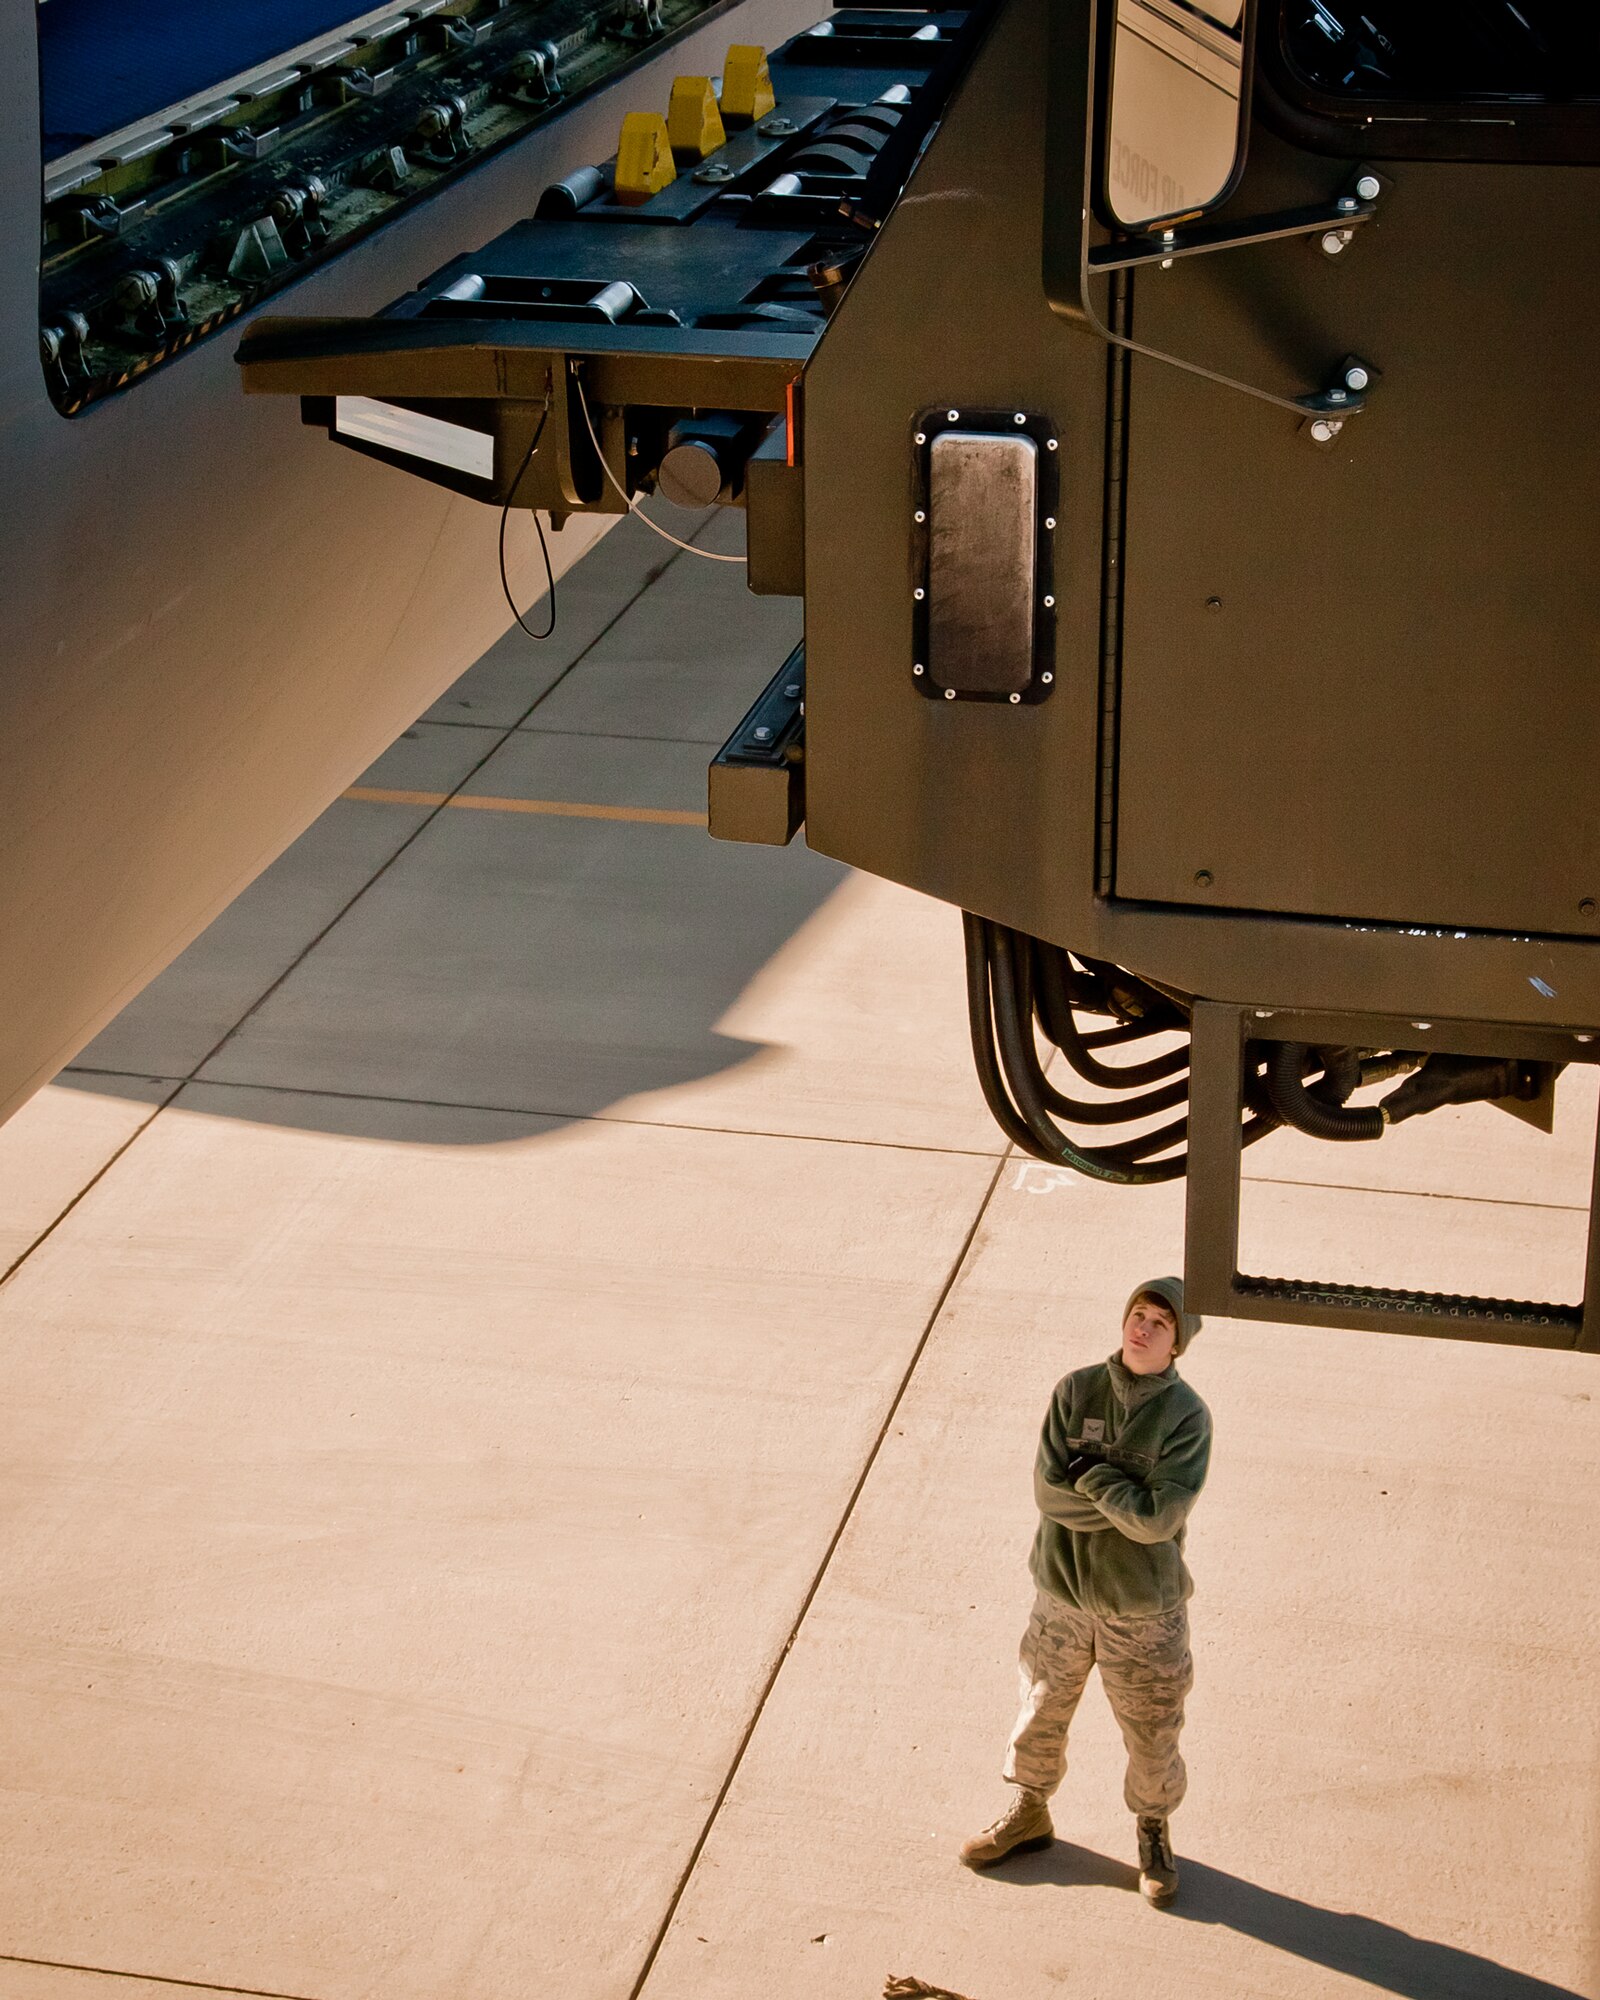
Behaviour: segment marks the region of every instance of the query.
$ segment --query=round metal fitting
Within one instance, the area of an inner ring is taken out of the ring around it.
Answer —
[[[1218,596],[1212,595],[1205,600],[1205,608],[1209,611],[1219,611],[1222,607],[1222,599]]]
[[[1592,1043],[1595,1039],[1595,1035],[1591,1032],[1579,1032],[1574,1035],[1574,1040],[1580,1043],[1585,1044]]]
[[[1053,672],[1046,670],[1040,676],[1041,683],[1047,685],[1053,684],[1054,678]]]
[[[925,523],[927,517],[925,510],[917,509],[914,514],[914,521],[919,524]]]
[[[1584,915],[1592,915],[1596,908],[1596,900],[1592,897],[1584,897],[1579,901],[1578,908],[1580,913]]]
[[[735,178],[735,170],[724,163],[710,162],[695,171],[691,178],[698,184],[716,184],[728,182]]]
[[[923,665],[919,663],[914,663],[912,668],[913,676],[924,676],[925,670]]]
[[[1320,247],[1325,254],[1331,257],[1340,255],[1346,247],[1349,239],[1346,232],[1331,230],[1323,233],[1320,239]]]
[[[1052,437],[1047,440],[1047,449],[1053,452],[1058,449],[1058,440]]]
[[[920,431],[915,434],[914,441],[917,445],[923,445],[926,441],[926,434]]]
[[[1045,594],[1042,600],[1045,609],[1054,608],[1055,602],[1054,596],[1050,594]]]
[[[780,114],[767,117],[760,125],[758,129],[765,135],[777,137],[787,136],[795,132],[797,128],[793,120]]]
[[[1347,213],[1354,211],[1358,204],[1355,196],[1347,195],[1339,198],[1337,205],[1340,210]]]
[[[1431,1030],[1433,1024],[1429,1021],[1417,1020],[1409,1024],[1416,1030],[1425,1032]]]
[[[954,700],[956,697],[954,689],[947,689],[943,691],[945,700]]]
[[[913,592],[914,601],[922,601],[925,597],[925,590],[921,587],[916,587]]]
[[[1056,519],[1052,516],[1046,516],[1044,522],[1044,526],[1047,531],[1054,531],[1056,527]]]
[[[1323,418],[1319,418],[1312,421],[1310,428],[1310,435],[1313,441],[1319,444],[1331,443],[1342,427],[1338,422]]]
[[[1021,694],[1013,691],[1008,698],[1010,703],[1014,705],[1020,704],[1021,700]]]
[[[960,411],[953,409],[947,411],[947,420],[951,422],[955,422],[959,420]]]
[[[1370,374],[1367,368],[1360,364],[1353,364],[1345,369],[1344,380],[1349,391],[1358,393],[1367,389],[1370,383]]]
[[[1196,885],[1203,888],[1211,886],[1214,878],[1211,870],[1202,868],[1196,871],[1193,878]]]
[[[1355,192],[1361,201],[1368,202],[1376,200],[1381,191],[1381,184],[1376,176],[1369,174],[1364,174],[1356,181]]]
[[[1016,412],[1013,419],[1014,424],[1020,427],[1026,425],[1026,415],[1022,412]]]

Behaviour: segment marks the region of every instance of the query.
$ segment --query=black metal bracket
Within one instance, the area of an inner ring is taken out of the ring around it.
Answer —
[[[1170,227],[1089,249],[1087,267],[1095,275],[1153,264],[1164,266],[1177,259],[1211,254],[1330,231],[1351,231],[1375,217],[1385,183],[1371,168],[1362,167],[1338,200],[1294,209],[1236,224],[1222,223]]]
[[[1468,1054],[1499,1053],[1491,1029],[1428,1024],[1276,1015],[1229,1004],[1199,1001],[1192,1012],[1185,1263],[1186,1298],[1192,1310],[1232,1317],[1600,1352],[1600,1143],[1590,1203],[1584,1297],[1578,1304],[1543,1303],[1244,1274],[1238,1270],[1242,1116],[1247,1041],[1294,1040],[1419,1047]],[[1518,1032],[1518,1054],[1569,1061],[1573,1052],[1570,1036]]]

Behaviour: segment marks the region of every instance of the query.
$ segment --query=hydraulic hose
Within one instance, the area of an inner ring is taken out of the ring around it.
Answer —
[[[1024,1013],[1012,948],[1014,934],[1002,927],[984,926],[983,944],[990,963],[994,1023],[1001,1061],[1018,1112],[1032,1139],[1028,1150],[1041,1158],[1064,1164],[1092,1178],[1130,1185],[1148,1185],[1181,1177],[1186,1165],[1186,1156],[1152,1163],[1136,1163],[1118,1148],[1082,1149],[1054,1124],[1031,1084],[1031,1072],[1038,1069],[1038,1055],[1031,1045],[1033,1032],[1031,1003]]]
[[[1175,1076],[1188,1068],[1187,1048],[1173,1049],[1141,1063],[1118,1066],[1098,1061],[1077,1024],[1068,982],[1064,953],[1046,944],[1036,948],[1034,955],[1038,971],[1038,1002],[1041,1024],[1050,1040],[1058,1046],[1081,1079],[1102,1088],[1126,1090]],[[1161,1029],[1140,1029],[1141,1036]]]
[[[1309,1045],[1297,1043],[1274,1044],[1268,1062],[1268,1094],[1274,1111],[1286,1123],[1311,1136],[1329,1141],[1361,1141],[1379,1139],[1387,1126],[1384,1114],[1378,1106],[1353,1106],[1332,1102],[1306,1087],[1303,1073],[1310,1055]]]

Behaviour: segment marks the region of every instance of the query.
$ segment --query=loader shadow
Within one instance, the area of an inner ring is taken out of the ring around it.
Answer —
[[[1180,1855],[1182,1883],[1178,1899],[1158,1920],[1221,1926],[1405,2000],[1585,2000],[1576,1990],[1521,1973],[1472,1952],[1417,1936],[1361,1913],[1332,1910],[1266,1888]],[[997,1875],[1013,1884],[1116,1888],[1137,1894],[1137,1872],[1132,1866],[1059,1840],[1048,1850],[1007,1863]]]
[[[57,1080],[64,1088],[146,1101],[153,1083],[170,1079],[185,1111],[359,1139],[469,1145],[503,1142],[602,1114],[630,1099],[708,1081],[765,1058],[769,1044],[723,1030],[718,1022],[844,882],[850,871],[805,849],[730,848],[695,828],[613,826],[573,820],[492,821],[488,814],[460,814],[439,829],[431,846],[351,910],[198,1076],[87,1053]],[[160,1036],[162,1009],[183,1013],[212,948],[204,937],[135,1003]]]

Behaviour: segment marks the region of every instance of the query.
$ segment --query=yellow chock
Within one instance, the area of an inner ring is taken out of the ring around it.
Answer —
[[[732,45],[728,50],[723,72],[721,114],[724,125],[748,125],[760,119],[775,108],[776,102],[765,49],[754,45]]]
[[[680,76],[673,81],[667,116],[669,138],[674,159],[680,164],[697,164],[725,143],[725,133],[711,79],[703,76]]]
[[[630,112],[623,119],[615,170],[615,200],[624,205],[637,205],[647,201],[677,177],[666,120],[659,112]]]

